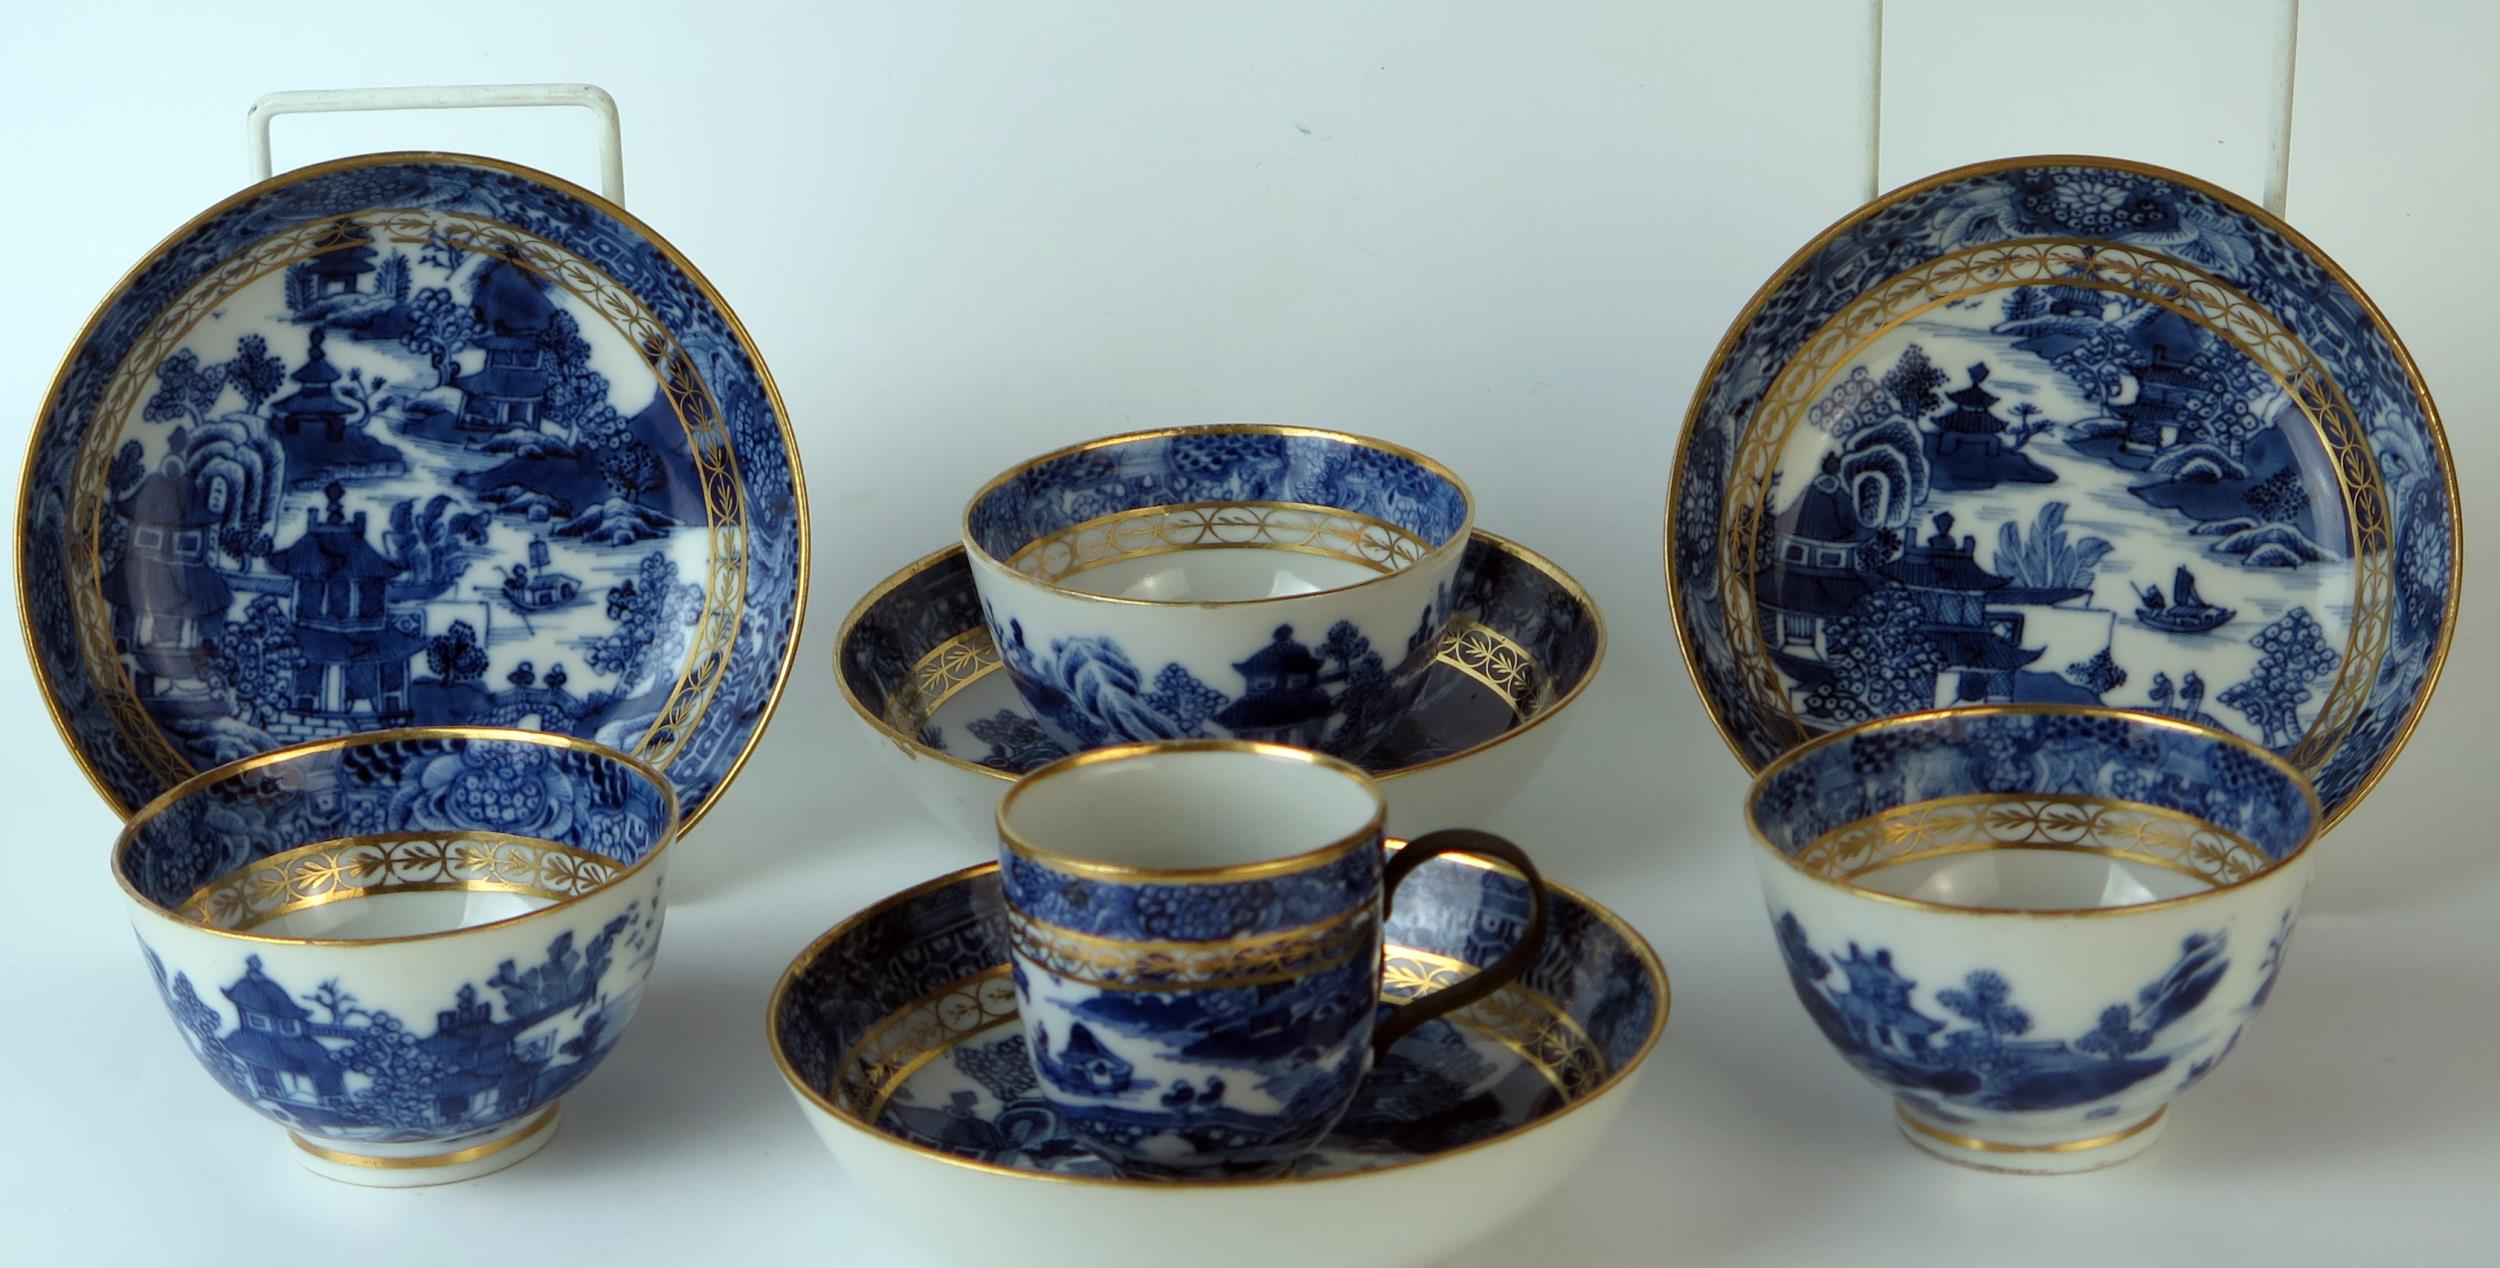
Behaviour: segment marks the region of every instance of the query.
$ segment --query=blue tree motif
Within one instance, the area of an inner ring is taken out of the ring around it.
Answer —
[[[699,585],[679,582],[676,561],[656,550],[642,559],[635,576],[608,590],[606,614],[615,625],[613,632],[590,639],[585,658],[594,669],[615,675],[617,695],[627,695],[655,669],[675,663],[685,647],[685,631],[700,616],[703,594]]]
[[[1144,704],[1171,721],[1182,738],[1200,734],[1205,720],[1229,702],[1223,693],[1205,685],[1179,663],[1165,665],[1156,680],[1156,689],[1141,697]]]
[[[1829,971],[1829,963],[1813,949],[1807,935],[1795,913],[1783,913],[1776,927],[1780,949],[1791,970],[1810,981],[1820,981]]]
[[[1349,735],[1376,733],[1375,721],[1389,708],[1388,692],[1391,685],[1380,655],[1373,650],[1368,639],[1351,622],[1340,620],[1330,627],[1318,651],[1323,661],[1333,662],[1336,668],[1322,679],[1336,678],[1345,684],[1333,703],[1342,715],[1342,730]]]
[[[1919,345],[1912,343],[1906,349],[1892,370],[1883,377],[1882,386],[1897,405],[1900,413],[1914,420],[1923,418],[1939,409],[1943,403],[1939,390],[1949,381],[1948,375],[1933,364]]]
[[[1932,640],[1922,632],[1923,612],[1902,586],[1890,583],[1874,589],[1826,628],[1827,659],[1842,706],[1852,699],[1867,712],[1859,716],[1879,716],[1931,707],[1934,703],[1935,677],[1944,664]],[[1838,720],[1855,720],[1847,712],[1831,714]]]
[[[1845,439],[1862,429],[1882,421],[1894,412],[1892,399],[1863,365],[1853,366],[1847,375],[1809,408],[1807,414],[1809,424],[1838,438]]]
[[[966,723],[966,730],[990,749],[979,761],[985,766],[1019,775],[1064,755],[1065,751],[1028,715],[1012,710],[1001,710],[990,717]]]
[[[2311,683],[2334,670],[2341,656],[2326,643],[2320,626],[2305,607],[2296,607],[2258,632],[2250,641],[2262,656],[2251,678],[2219,694],[2218,701],[2241,712],[2261,730],[2263,744],[2274,749],[2286,749],[2299,739],[2301,706],[2312,698]]]
[[[2150,1047],[2153,1041],[2152,1032],[2135,1028],[2133,1011],[2123,1005],[2111,1005],[2100,1014],[2096,1029],[2078,1038],[2073,1045],[2078,1050],[2095,1053],[2112,1060],[2134,1055]]]
[[[1953,1013],[1980,1026],[1988,1035],[2001,1038],[2017,1037],[2029,1031],[2032,1023],[2028,1013],[2010,1002],[2010,986],[2002,976],[1990,970],[1978,970],[1967,974],[1963,988],[1947,988],[1936,993],[1938,1002]]]
[[[297,673],[305,661],[296,639],[294,623],[277,595],[261,594],[252,600],[242,621],[230,623],[210,644],[202,665],[203,679],[211,688],[228,694],[238,715],[255,725],[266,726],[289,708]]]
[[[256,332],[239,337],[235,357],[223,366],[225,379],[243,395],[252,410],[256,410],[284,384],[284,363],[268,351],[266,339]]]
[[[426,358],[435,375],[437,388],[451,385],[459,374],[458,353],[473,346],[486,332],[471,306],[455,299],[447,287],[430,287],[419,290],[404,308],[410,325],[400,342],[409,351]]]
[[[375,1011],[357,1028],[351,1045],[336,1054],[337,1064],[370,1080],[370,1085],[354,1093],[353,1101],[363,1117],[380,1124],[410,1125],[428,1122],[435,1107],[431,1089],[450,1068],[427,1049],[424,1040],[388,1011]]]
[[[125,442],[117,452],[108,469],[107,476],[108,488],[116,494],[124,493],[136,485],[147,473],[144,446],[136,439]]]
[[[167,421],[187,418],[195,424],[204,424],[229,380],[224,364],[201,365],[197,355],[189,348],[182,348],[157,367],[160,389],[143,405],[142,418],[148,421]]]
[[[2117,665],[2108,647],[2104,647],[2088,660],[2069,664],[2066,669],[2067,677],[2098,698],[2126,683],[2128,677],[2125,671]]]

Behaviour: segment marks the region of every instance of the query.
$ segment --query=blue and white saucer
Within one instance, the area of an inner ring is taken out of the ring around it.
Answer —
[[[2176,172],[2105,158],[2010,159],[1946,172],[1885,195],[1821,234],[1768,281],[1731,328],[1697,389],[1673,473],[1666,533],[1667,577],[1687,663],[1714,718],[1748,769],[1846,723],[1938,707],[2005,703],[2106,704],[2224,728],[2284,755],[2314,780],[2332,821],[2348,811],[2395,757],[2428,699],[2456,623],[2458,520],[2455,472],[2427,390],[2386,321],[2339,268],[2287,226],[2236,196]]]
[[[1362,763],[1383,781],[1393,835],[1411,836],[1442,827],[1479,825],[1521,788],[1559,739],[1565,711],[1595,675],[1603,656],[1604,631],[1594,600],[1559,566],[1507,539],[1477,529],[1460,564],[1453,622],[1411,713]],[[962,547],[957,544],[915,561],[883,581],[855,606],[836,635],[835,672],[846,698],[868,726],[888,741],[897,777],[929,811],[984,847],[994,839],[993,811],[1014,778],[1065,754],[1039,725],[999,664]]]
[[[1282,1178],[1246,1181],[1124,1180],[1060,1132],[1023,1049],[994,863],[909,889],[839,924],[794,960],[768,1004],[767,1038],[809,1121],[876,1208],[910,1229],[948,1228],[947,1242],[962,1260],[1115,1268],[1169,1263],[1178,1246],[1194,1264],[1432,1264],[1515,1218],[1569,1178],[1617,1114],[1667,1019],[1670,988],[1652,949],[1621,919],[1566,887],[1552,886],[1551,931],[1538,962],[1516,985],[1404,1037],[1372,1073],[1333,1135]],[[1460,980],[1513,943],[1527,917],[1527,887],[1513,874],[1462,858],[1426,862],[1400,888],[1386,930],[1385,999],[1408,999]],[[1383,1210],[1429,1210],[1429,1219],[1382,1219]]]
[[[805,602],[807,518],[794,441],[760,356],[716,293],[675,250],[619,208],[555,178],[493,160],[438,154],[375,154],[312,166],[255,185],[204,212],[150,253],[104,301],[65,359],[36,425],[19,512],[19,591],[31,653],[56,724],[106,799],[125,815],[198,770],[287,743],[409,725],[513,725],[597,739],[662,769],[679,792],[689,827],[709,806],[759,737],[785,679]]]

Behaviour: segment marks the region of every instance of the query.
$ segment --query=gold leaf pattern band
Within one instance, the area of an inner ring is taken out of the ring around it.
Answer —
[[[1339,559],[1384,574],[1400,571],[1432,553],[1434,545],[1401,527],[1376,518],[1318,505],[1286,502],[1197,502],[1138,508],[1083,521],[1030,541],[1008,558],[1008,565],[1027,576],[1053,583],[1108,564],[1190,550],[1221,549],[1281,550]]]
[[[337,902],[396,893],[461,891],[513,893],[555,900],[576,897],[601,887],[628,866],[592,853],[540,840],[491,832],[457,831],[359,836],[316,843],[263,858],[212,880],[180,905],[175,914],[180,919],[222,930],[245,931],[286,915]]]
[[[1494,691],[1513,713],[1515,722],[1523,723],[1549,707],[1554,698],[1553,677],[1538,657],[1523,644],[1473,617],[1454,618],[1438,649],[1436,660]],[[976,627],[941,643],[915,662],[889,696],[884,713],[887,725],[902,736],[918,736],[946,703],[1001,666],[994,642],[987,629]]]
[[[1995,849],[2024,848],[2089,852],[2166,868],[2219,886],[2239,882],[2270,869],[2274,862],[2252,841],[2185,813],[2147,804],[2094,796],[1984,793],[1928,801],[1893,809],[1840,827],[1811,840],[1791,857],[1800,870],[1831,880],[1848,881],[1879,870],[1929,858]]]
[[[1009,966],[1003,965],[946,985],[897,1011],[871,1029],[836,1062],[835,1084],[827,1093],[863,1123],[875,1124],[889,1101],[921,1070],[967,1040],[1018,1019],[1017,997]],[[1602,1053],[1564,1007],[1546,995],[1513,982],[1489,997],[1442,1019],[1501,1043],[1547,1081],[1566,1104],[1590,1095],[1607,1078],[1608,1066]],[[1464,960],[1394,945],[1386,951],[1382,998],[1402,1002],[1450,986],[1478,970]]]
[[[1010,904],[1005,923],[1012,951],[1049,975],[1089,988],[1120,991],[1209,990],[1274,984],[1336,969],[1374,952],[1378,944],[1377,913],[1368,905],[1331,920],[1255,936],[1214,942],[1122,939],[1089,934],[1033,918]]]

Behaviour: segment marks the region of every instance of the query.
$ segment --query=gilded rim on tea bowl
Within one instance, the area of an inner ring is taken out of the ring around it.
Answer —
[[[2243,199],[2189,176],[2119,159],[2045,157],[2001,160],[1945,172],[1884,195],[1820,234],[1773,274],[1728,330],[1696,390],[1676,456],[1665,523],[1666,580],[1686,664],[1715,722],[1748,771],[1838,725],[1929,708],[2007,703],[2098,705],[2156,713],[2236,733],[2284,755],[2316,783],[2331,823],[2349,811],[2392,761],[2426,706],[2454,631],[2460,576],[2456,477],[2434,405],[2393,329],[2348,276],[2298,233]]]
[[[33,430],[18,511],[18,597],[29,650],[54,721],[99,792],[123,815],[202,769],[290,743],[414,724],[524,726],[607,742],[666,772],[695,823],[754,749],[787,678],[805,604],[808,521],[795,441],[763,361],[725,302],[676,250],[620,208],[561,180],[490,158],[407,152],[352,157],[291,171],[226,198],[174,232],[112,289],[66,355]]]
[[[2046,1176],[2123,1163],[2153,1144],[2170,1119],[2169,1106],[2234,1052],[2273,993],[2289,951],[2323,815],[2311,784],[2282,758],[2247,740],[2178,720],[2110,709],[2034,705],[1937,710],[1870,721],[1823,736],[1776,759],[1753,784],[1745,806],[1766,908],[1795,995],[1819,1032],[1855,1069],[1891,1096],[1902,1136],[1925,1154],[1973,1168]]]
[[[664,857],[679,828],[679,802],[663,775],[617,751],[567,736],[499,728],[410,728],[323,739],[241,759],[187,780],[137,812],[116,842],[111,861],[141,950],[182,1043],[224,1090],[286,1131],[295,1161],[328,1178],[378,1188],[443,1184],[479,1177],[526,1159],[551,1139],[561,1098],[595,1069],[630,1025],[657,954],[664,916]]]
[[[1647,943],[1619,918],[1563,885],[1550,885],[1552,930],[1536,965],[1516,984],[1399,1040],[1331,1138],[1286,1176],[1261,1180],[1124,1180],[1060,1134],[1023,1050],[995,864],[979,865],[909,889],[846,919],[796,957],[767,1005],[767,1040],[807,1119],[872,1206],[908,1230],[949,1227],[944,1250],[966,1262],[1024,1261],[1104,1268],[1168,1264],[1175,1244],[1211,1268],[1298,1263],[1378,1266],[1434,1263],[1539,1204],[1595,1147],[1623,1105],[1667,1021],[1667,977]],[[1524,883],[1506,869],[1447,856],[1424,863],[1401,887],[1388,924],[1384,998],[1406,998],[1456,981],[1512,943],[1529,911]],[[1083,1236],[1031,1238],[1043,1227],[1082,1230]],[[1430,1220],[1389,1217],[1430,1210]]]
[[[1413,715],[1365,761],[1390,798],[1390,833],[1407,837],[1440,827],[1478,825],[1502,807],[1537,770],[1565,729],[1563,713],[1596,677],[1605,653],[1603,622],[1593,598],[1556,564],[1508,539],[1477,529],[1460,565],[1452,622]],[[893,769],[930,813],[985,847],[993,838],[995,805],[1016,777],[1064,754],[1039,727],[999,666],[961,545],[952,545],[908,564],[871,589],[846,616],[835,638],[834,673],[844,697],[867,727],[890,744]]]
[[[1390,441],[1304,426],[1221,423],[1161,428],[1086,441],[1019,463],[976,490],[964,508],[960,535],[1001,660],[1041,728],[1070,750],[1137,741],[1207,737],[1272,741],[1357,759],[1378,745],[1413,704],[1452,614],[1453,589],[1476,509],[1465,482],[1440,462]]]

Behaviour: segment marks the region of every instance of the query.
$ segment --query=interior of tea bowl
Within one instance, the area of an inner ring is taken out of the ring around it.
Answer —
[[[1070,750],[1123,742],[1199,738],[1275,741],[1356,758],[1384,737],[1412,701],[1452,614],[1454,584],[1473,518],[1473,499],[1455,473],[1428,457],[1383,441],[1307,428],[1241,424],[1162,429],[1087,442],[1022,463],[990,481],[968,501],[961,527],[987,623],[1007,669],[1043,727]]]
[[[525,1159],[552,1138],[558,1099],[599,1062],[627,1027],[656,954],[663,917],[663,857],[679,826],[679,802],[666,778],[625,754],[568,736],[489,728],[412,728],[365,733],[274,750],[196,775],[144,807],[123,830],[112,857],[148,967],[185,1044],[222,1087],[288,1131],[294,1158],[322,1175],[367,1186],[408,1187],[471,1179]]]
[[[2165,1126],[2171,1100],[2214,1068],[2272,991],[2310,874],[2310,846],[2323,816],[2310,783],[2280,757],[2244,740],[2178,720],[2083,707],[2012,706],[1912,714],[1838,731],[1773,762],[1755,782],[1747,804],[1769,916],[1796,994],[1819,1029],[1853,1066],[1893,1094],[1902,1135],[1931,1156],[1982,1169],[2051,1175],[2112,1165],[2143,1151]]]
[[[1510,801],[1544,762],[1604,659],[1605,631],[1598,604],[1578,582],[1551,560],[1512,540],[1479,528],[1471,534],[1457,578],[1454,616],[1412,708],[1361,760],[1389,798],[1389,834],[1403,838],[1448,825],[1484,822]],[[994,841],[994,807],[1015,778],[1067,754],[1037,723],[1001,667],[981,612],[964,546],[958,542],[907,564],[866,593],[847,614],[834,639],[836,684],[863,724],[885,742],[873,747],[894,782],[966,840],[987,849]]]

